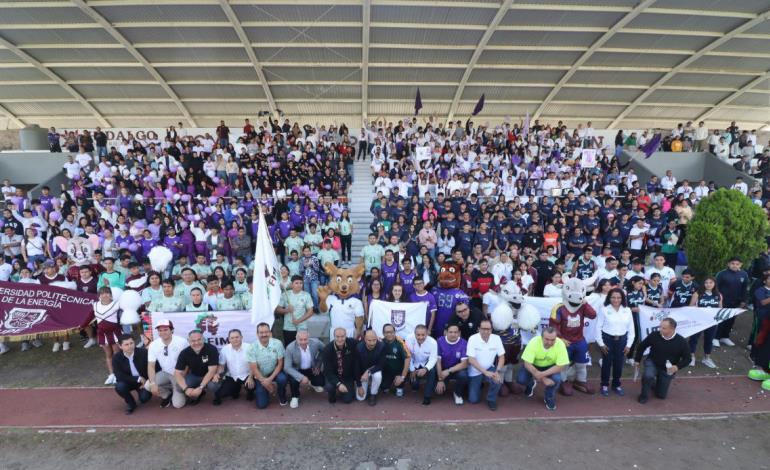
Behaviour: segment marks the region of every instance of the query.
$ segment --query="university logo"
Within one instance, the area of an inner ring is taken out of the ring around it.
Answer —
[[[211,314],[205,314],[196,318],[196,327],[204,334],[208,333],[213,336],[217,334],[219,326],[218,319],[215,315]]]
[[[29,329],[38,324],[43,322],[47,318],[46,309],[41,309],[14,308],[9,311],[6,311],[2,322],[2,328],[5,334],[17,334]]]
[[[722,308],[717,311],[717,312],[714,317],[714,321],[715,321],[719,323],[728,319],[731,318],[732,309],[728,308]]]
[[[405,318],[406,314],[405,310],[391,310],[391,323],[396,327],[394,328],[399,329],[403,327],[405,323]]]

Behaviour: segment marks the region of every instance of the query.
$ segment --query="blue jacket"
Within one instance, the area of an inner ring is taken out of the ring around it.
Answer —
[[[746,297],[750,286],[750,282],[748,274],[744,270],[734,271],[727,269],[717,272],[716,279],[717,287],[723,298],[723,306],[727,308],[732,308],[739,307],[740,303],[747,301]]]

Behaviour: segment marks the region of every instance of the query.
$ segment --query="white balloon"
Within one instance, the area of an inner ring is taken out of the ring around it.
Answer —
[[[140,321],[138,310],[143,304],[143,300],[139,292],[132,290],[127,290],[122,293],[119,301],[119,305],[122,311],[120,319],[120,324],[125,325],[133,325],[139,323]]]
[[[530,305],[524,303],[518,311],[517,319],[518,327],[523,330],[532,331],[537,330],[541,320],[540,315],[536,308]]]

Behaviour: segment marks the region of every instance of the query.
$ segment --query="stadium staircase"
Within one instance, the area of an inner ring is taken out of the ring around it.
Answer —
[[[352,257],[353,263],[357,263],[360,259],[360,254],[361,250],[367,242],[368,236],[370,232],[369,226],[373,220],[373,216],[369,211],[374,195],[374,187],[371,175],[371,168],[369,160],[355,161],[353,172],[353,183],[350,189],[349,196],[349,204],[351,221],[354,227],[353,231],[352,246]]]

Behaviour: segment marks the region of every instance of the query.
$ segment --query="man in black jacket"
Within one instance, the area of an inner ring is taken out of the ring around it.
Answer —
[[[676,332],[677,322],[672,318],[666,318],[661,321],[659,330],[651,333],[638,345],[634,359],[637,368],[644,352],[649,346],[650,352],[644,362],[644,368],[642,382],[642,391],[638,398],[639,404],[647,403],[650,389],[654,386],[655,396],[661,399],[665,399],[671,382],[678,371],[689,365],[691,357],[688,341]]]
[[[152,394],[144,388],[148,375],[148,357],[146,348],[135,348],[135,343],[130,335],[122,335],[119,339],[119,344],[121,351],[113,355],[112,360],[112,368],[117,381],[115,387],[116,393],[123,398],[126,403],[126,408],[125,412],[128,416],[136,409],[137,404],[131,392],[137,390],[140,403],[144,403],[150,400]]]
[[[344,403],[348,404],[352,402],[355,396],[355,383],[357,379],[357,370],[356,343],[354,339],[347,337],[347,331],[343,328],[335,328],[334,333],[334,340],[325,347],[322,354],[325,379],[325,387],[328,393],[328,399],[330,403],[336,403],[338,394]]]
[[[356,354],[358,362],[357,381],[357,389],[356,397],[358,401],[362,401],[366,399],[368,394],[368,404],[372,406],[376,405],[379,388],[382,382],[382,370],[384,366],[386,357],[384,343],[379,341],[376,333],[371,329],[366,331],[364,338],[356,347]]]

